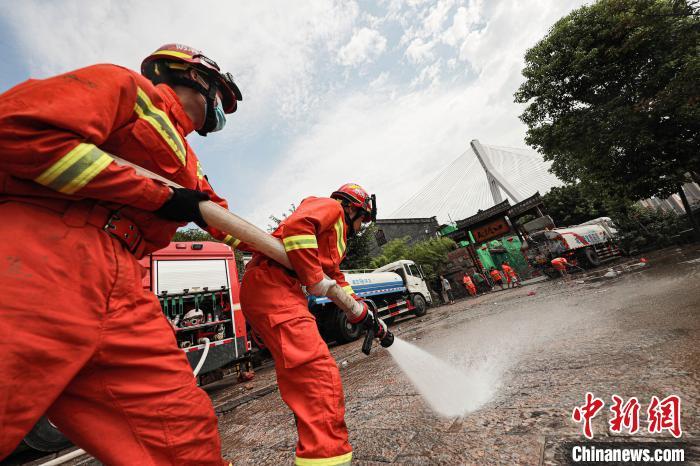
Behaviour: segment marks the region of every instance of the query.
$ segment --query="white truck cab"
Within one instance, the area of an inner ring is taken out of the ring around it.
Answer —
[[[425,299],[427,303],[432,304],[432,298],[423,274],[421,268],[411,260],[399,260],[374,270],[373,272],[392,272],[400,275],[406,285],[406,287],[410,294],[419,294]]]

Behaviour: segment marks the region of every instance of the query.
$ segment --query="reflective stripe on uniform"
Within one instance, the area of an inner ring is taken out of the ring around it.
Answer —
[[[351,465],[352,456],[352,452],[348,453],[343,455],[330,458],[309,459],[305,458],[295,457],[295,466],[347,466]]]
[[[201,162],[197,161],[197,176],[200,180],[204,177],[204,173],[200,163]]]
[[[186,150],[179,134],[166,114],[158,108],[154,106],[147,94],[141,88],[137,88],[137,97],[134,109],[139,117],[150,124],[155,129],[176,155],[183,165],[186,165]]]
[[[67,194],[73,194],[82,188],[110,164],[113,160],[111,156],[94,145],[86,143],[80,143],[37,177],[34,181],[52,189]]]
[[[344,253],[346,249],[346,245],[343,234],[344,230],[343,225],[343,220],[340,216],[334,225],[337,238],[337,248],[339,256],[341,259],[344,257]]]
[[[290,236],[283,239],[283,243],[286,251],[290,251],[298,249],[309,249],[313,248],[317,249],[318,245],[316,236],[312,235],[297,235],[295,236]]]
[[[235,249],[241,242],[239,239],[235,238],[230,235],[228,235],[224,238],[223,242],[229,246],[233,249]]]
[[[344,286],[343,289],[347,294],[351,295],[355,293],[352,287],[353,286],[348,285],[346,286]]]

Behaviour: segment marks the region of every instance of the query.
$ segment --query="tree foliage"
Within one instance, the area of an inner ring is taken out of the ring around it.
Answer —
[[[526,141],[553,163],[551,171],[568,183],[582,182],[597,191],[635,200],[657,195],[663,197],[677,191],[689,173],[700,174],[700,94],[697,89],[700,78],[700,20],[694,2],[661,0],[600,0],[592,5],[580,8],[558,21],[545,38],[526,53],[525,80],[515,95],[516,102],[528,104],[520,119],[528,126]]]
[[[289,208],[287,212],[282,214],[280,217],[273,215],[269,215],[268,219],[273,223],[268,224],[267,229],[269,233],[274,232],[279,226],[283,220],[284,220],[296,210],[296,205],[292,203]]]
[[[430,239],[418,242],[412,245],[408,245],[408,237],[404,238],[391,240],[382,247],[381,255],[372,260],[371,264],[373,268],[377,268],[392,262],[403,259],[413,260],[416,264],[420,265],[424,273],[428,283],[432,283],[444,269],[448,261],[447,254],[451,251],[456,248],[455,242],[448,238],[440,238]]]
[[[602,201],[589,193],[578,183],[558,187],[554,187],[542,197],[546,213],[551,216],[557,226],[567,226],[579,224],[595,218],[608,215]]]
[[[189,228],[187,229],[178,229],[171,240],[173,242],[185,242],[208,241],[217,241],[208,233],[198,228]]]
[[[348,239],[347,244],[347,254],[340,266],[341,269],[346,270],[370,268],[372,259],[370,253],[372,243],[376,230],[376,226],[372,224],[363,228],[355,237]]]
[[[690,224],[688,217],[657,209],[646,208],[639,205],[633,205],[623,214],[613,213],[611,217],[617,225],[620,235],[620,241],[624,250],[634,252],[634,251],[656,249],[676,244],[680,241],[679,234],[690,229]]]

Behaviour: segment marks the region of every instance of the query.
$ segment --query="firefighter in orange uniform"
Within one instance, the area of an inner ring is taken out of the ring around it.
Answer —
[[[513,287],[520,286],[519,281],[517,274],[513,268],[507,263],[509,262],[504,262],[501,267],[506,277],[508,284],[509,288]]]
[[[555,270],[559,272],[560,276],[565,280],[568,284],[569,278],[567,271],[569,264],[566,258],[562,257],[557,257],[551,261],[551,264]]]
[[[2,318],[0,406],[0,460],[8,455],[44,413],[70,439],[105,464],[178,464],[227,465],[222,459],[216,418],[208,397],[197,385],[184,353],[177,348],[172,329],[161,310],[156,296],[142,289],[139,257],[166,246],[178,227],[192,221],[204,226],[198,203],[209,198],[226,208],[227,203],[213,192],[185,136],[194,130],[203,135],[222,129],[226,113],[234,113],[241,95],[231,76],[200,52],[184,45],[166,44],[144,60],[141,74],[115,65],[95,65],[43,80],[31,79],[0,95],[0,230],[0,314]],[[133,169],[115,164],[111,153],[153,171],[185,187],[177,190],[136,174]],[[210,228],[209,232],[223,241],[225,235]]]
[[[491,267],[489,274],[494,282],[494,286],[499,285],[502,291],[504,288],[503,280],[501,274],[496,268],[492,267]]]
[[[464,273],[462,281],[470,296],[476,296],[476,288],[470,276],[466,273]]]
[[[374,221],[376,213],[374,197],[356,184],[345,184],[329,198],[311,197],[304,199],[296,210],[280,224],[272,234],[282,240],[294,270],[290,271],[263,256],[256,254],[246,269],[241,290],[241,305],[246,318],[255,332],[260,336],[274,358],[278,384],[282,398],[294,413],[298,432],[295,465],[349,465],[352,457],[344,415],[344,399],[339,370],[319,332],[315,319],[309,311],[307,298],[303,291],[302,286],[312,295],[325,296],[329,287],[336,283],[355,298],[357,319],[350,322],[364,325],[378,321],[348,285],[338,267],[345,256],[347,238],[353,236],[363,223]]]

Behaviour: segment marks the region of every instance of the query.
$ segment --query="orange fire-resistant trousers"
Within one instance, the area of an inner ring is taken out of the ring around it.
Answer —
[[[348,441],[348,433],[344,418],[345,409],[342,385],[338,368],[318,330],[315,319],[309,312],[306,298],[301,291],[299,282],[281,268],[266,261],[248,268],[244,276],[241,291],[241,306],[247,320],[269,350],[274,359],[279,390],[282,398],[294,413],[298,432],[298,440],[296,448],[296,465],[321,464],[325,466],[350,465],[352,449]]]
[[[86,223],[90,209],[70,209],[64,214],[29,204],[0,200],[0,354],[0,459],[8,455],[44,413],[70,439],[105,464],[120,465],[223,465],[215,414],[210,400],[197,384],[183,352],[177,348],[172,328],[162,314],[156,297],[142,288],[142,269],[136,260],[120,243],[98,228]]]

